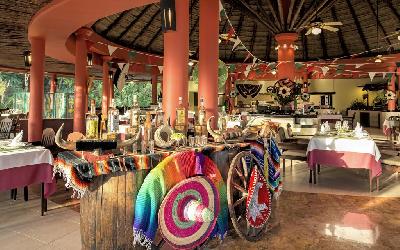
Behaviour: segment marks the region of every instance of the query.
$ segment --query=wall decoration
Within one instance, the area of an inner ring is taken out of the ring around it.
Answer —
[[[236,84],[236,87],[240,95],[246,98],[249,96],[253,97],[252,98],[256,97],[259,93],[262,87],[262,85],[256,84]]]
[[[281,105],[283,106],[295,100],[301,93],[301,89],[302,85],[290,80],[291,79],[282,79],[277,81],[274,85],[267,88],[267,93],[268,93],[273,96],[276,101]]]
[[[387,90],[385,94],[386,99],[389,100],[395,100],[396,98],[396,93],[394,92],[395,91]]]

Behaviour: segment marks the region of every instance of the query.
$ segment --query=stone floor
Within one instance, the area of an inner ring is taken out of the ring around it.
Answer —
[[[230,231],[223,243],[219,245],[212,241],[204,248],[225,249],[376,249],[400,249],[400,180],[392,179],[381,182],[381,191],[370,193],[366,172],[323,167],[317,185],[309,184],[307,166],[303,163],[296,162],[292,170],[288,166],[284,180],[284,190],[280,198],[278,213],[280,222],[280,226],[265,234],[260,241],[253,243],[245,241],[239,238],[234,231]],[[65,190],[63,183],[59,180],[58,191],[49,199],[49,211],[44,217],[40,216],[40,200],[38,194],[38,186],[30,187],[30,199],[27,203],[22,200],[21,188],[16,201],[10,200],[10,192],[0,192],[0,249],[4,250],[35,249],[58,249],[73,250],[81,248],[80,236],[79,201],[70,198],[71,192]]]
[[[400,198],[355,196],[284,191],[280,197],[279,212],[280,226],[271,231],[266,233],[262,240],[255,243],[247,242],[237,237],[234,231],[231,231],[221,245],[209,244],[206,248],[227,249],[355,249],[399,249],[400,243]],[[65,192],[61,185],[57,194],[53,196],[49,202],[49,211],[44,217],[40,216],[40,201],[35,188],[31,192],[29,202],[23,202],[20,192],[17,201],[10,201],[8,192],[0,193],[0,249],[14,250],[23,249],[80,249],[79,208],[79,202],[69,199],[70,193]]]

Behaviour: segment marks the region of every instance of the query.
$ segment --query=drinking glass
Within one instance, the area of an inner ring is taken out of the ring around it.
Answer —
[[[195,145],[195,138],[193,136],[189,136],[188,142],[188,146],[190,147],[194,147]]]
[[[195,136],[195,145],[197,146],[201,146],[201,137],[199,136]]]
[[[149,150],[150,154],[154,154],[154,140],[150,140],[149,143]]]
[[[208,142],[207,139],[208,139],[207,136],[203,135],[201,138],[201,144],[202,146],[206,146]]]

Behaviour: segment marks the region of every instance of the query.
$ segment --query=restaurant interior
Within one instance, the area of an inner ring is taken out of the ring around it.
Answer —
[[[315,249],[398,249],[400,245],[400,16],[400,0],[71,0],[0,0],[0,249]]]

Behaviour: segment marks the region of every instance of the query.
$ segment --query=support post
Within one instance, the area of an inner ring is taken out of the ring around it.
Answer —
[[[278,43],[279,47],[278,52],[278,71],[277,76],[278,74],[278,79],[287,79],[294,80],[295,74],[295,64],[294,60],[295,56],[295,51],[293,46],[295,41],[296,41],[298,37],[297,33],[282,33],[276,35],[275,38]]]
[[[204,103],[206,111],[206,120],[211,116],[218,117],[218,76],[219,40],[219,0],[200,0],[200,13],[199,36],[199,77],[198,98],[204,98]],[[214,126],[216,125],[215,121],[218,119],[214,119]]]
[[[28,129],[28,141],[31,142],[40,141],[42,136],[43,124],[43,117],[44,95],[44,73],[45,51],[45,38],[33,38],[29,41],[31,42],[32,56],[32,64],[30,70],[30,101],[29,106]]]
[[[170,118],[173,126],[175,123],[176,109],[178,105],[178,99],[181,95],[183,99],[183,104],[186,109],[188,108],[188,71],[189,49],[189,0],[180,0],[175,2],[176,6],[176,31],[170,31],[164,34],[164,46],[163,91],[163,108],[166,118]]]

